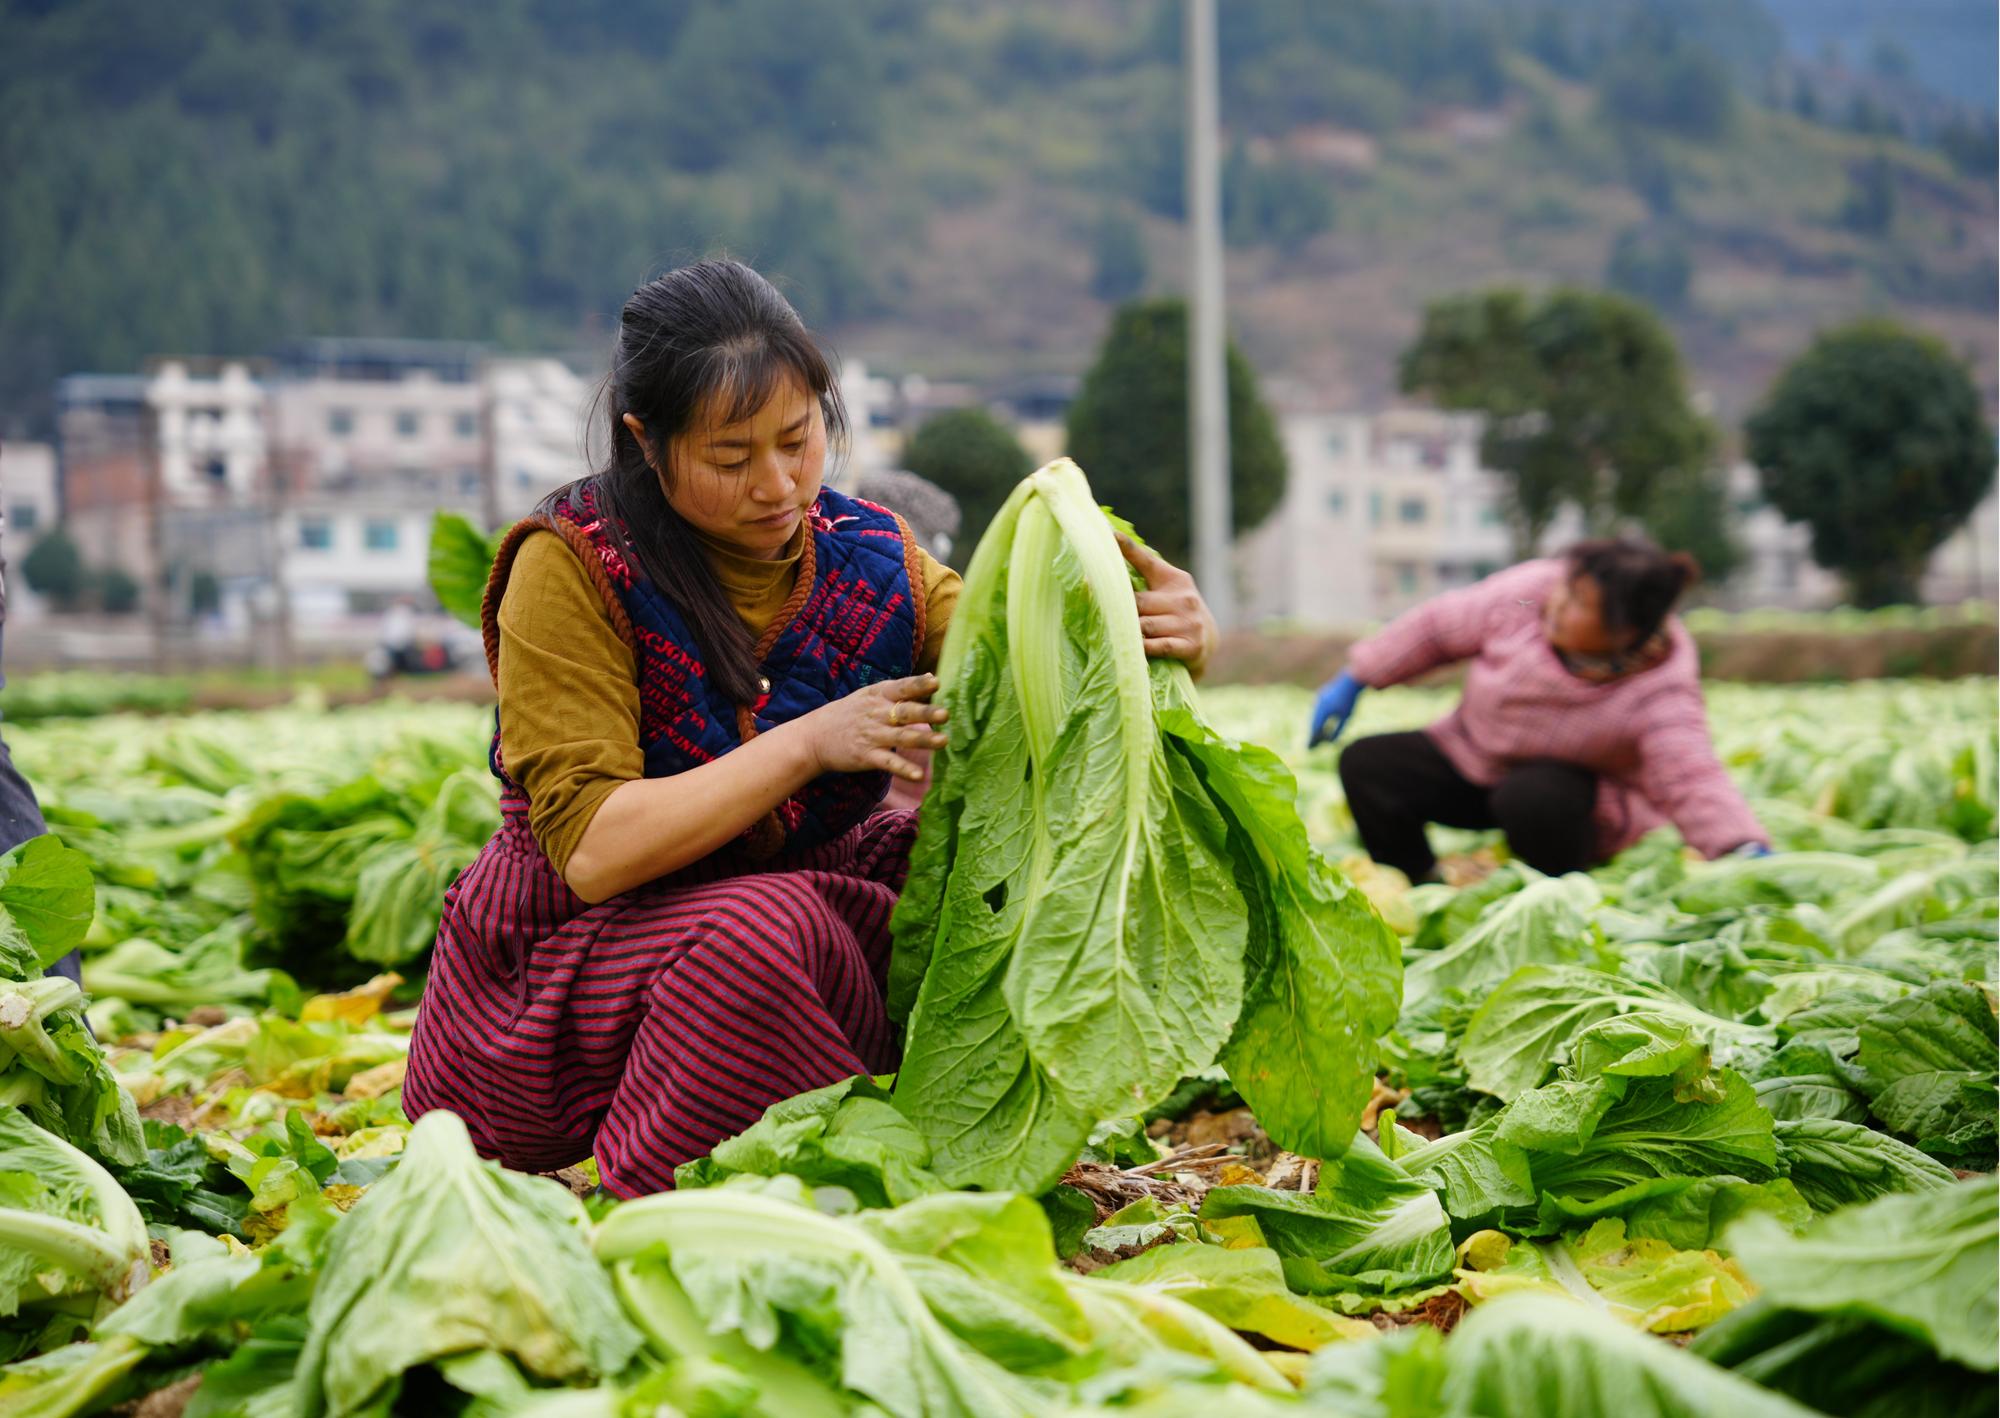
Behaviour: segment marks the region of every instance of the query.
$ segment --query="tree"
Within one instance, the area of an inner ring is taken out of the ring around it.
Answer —
[[[829,188],[806,182],[785,182],[752,216],[747,254],[752,265],[779,284],[808,321],[836,323],[867,312],[874,299],[870,271],[850,235],[839,200]]]
[[[1896,207],[1896,192],[1894,168],[1886,155],[1877,154],[1851,167],[1849,174],[1849,189],[1839,214],[1839,223],[1847,229],[1863,235],[1878,236],[1888,233],[1894,223]]]
[[[1577,505],[1594,531],[1611,531],[1622,519],[1646,523],[1661,510],[1661,489],[1682,486],[1710,465],[1715,432],[1689,403],[1679,352],[1656,315],[1628,298],[1565,288],[1537,300],[1518,290],[1503,289],[1444,298],[1427,307],[1419,337],[1402,355],[1398,377],[1403,391],[1427,395],[1446,408],[1481,412],[1486,418],[1481,450],[1485,465],[1508,477],[1506,507],[1517,557],[1532,556],[1564,504]]]
[[[22,576],[33,591],[48,598],[63,609],[71,609],[85,592],[88,577],[80,551],[62,527],[57,526],[38,539],[21,563]]]
[[[1168,559],[1184,565],[1191,541],[1188,468],[1187,309],[1179,298],[1130,303],[1119,311],[1068,415],[1069,451],[1086,473],[1098,498],[1133,518],[1144,537]],[[1233,530],[1239,534],[1260,524],[1278,505],[1285,489],[1286,463],[1275,421],[1260,396],[1254,371],[1232,343],[1226,352]]]
[[[1296,163],[1262,163],[1251,157],[1241,142],[1233,147],[1223,167],[1220,180],[1225,239],[1232,245],[1247,247],[1271,243],[1287,254],[1295,252],[1333,224],[1335,214],[1332,194],[1320,176]]]
[[[1658,543],[1671,549],[1690,553],[1699,565],[1704,582],[1714,586],[1727,581],[1742,565],[1743,549],[1731,530],[1731,502],[1724,474],[1720,468],[1702,467],[1678,477],[1662,479],[1649,508],[1640,520]]]
[[[905,451],[903,466],[947,492],[958,501],[961,520],[950,561],[963,570],[986,527],[1018,482],[1032,470],[1032,459],[1009,429],[982,408],[967,407],[936,414],[919,427]]]
[[[1681,32],[1664,7],[1649,7],[1639,12],[1602,68],[1598,80],[1599,99],[1605,114],[1616,122],[1654,129],[1694,140],[1714,140],[1725,136],[1735,122],[1737,99],[1733,78],[1722,59]]]
[[[1848,578],[1856,604],[1869,607],[1916,599],[1916,586],[1931,552],[1963,524],[1994,484],[1995,443],[1970,372],[1940,340],[1884,321],[1866,320],[1823,334],[1783,372],[1746,425],[1747,454],[1760,471],[1765,496],[1784,516],[1811,526],[1814,560]]]
[[[1115,209],[1106,209],[1092,233],[1093,269],[1090,288],[1094,298],[1112,303],[1118,303],[1134,298],[1143,290],[1148,275],[1148,260],[1141,230],[1136,220],[1126,213]]]
[[[1680,311],[1686,304],[1692,277],[1692,263],[1685,244],[1673,231],[1646,226],[1636,226],[1623,230],[1616,240],[1606,270],[1606,284],[1617,291],[1643,301],[1665,312]]]
[[[189,612],[198,617],[215,615],[221,610],[221,590],[219,580],[213,571],[206,569],[198,569],[192,573],[189,584]]]
[[[94,585],[99,606],[106,614],[117,615],[131,614],[139,608],[141,588],[137,580],[121,568],[113,566],[94,573],[91,578]]]

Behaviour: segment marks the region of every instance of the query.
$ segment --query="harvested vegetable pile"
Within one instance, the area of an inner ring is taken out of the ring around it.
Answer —
[[[912,1042],[902,1079],[856,1079],[791,1100],[680,1173],[678,1192],[612,1205],[587,1167],[541,1179],[480,1163],[448,1114],[409,1128],[398,1099],[432,890],[477,846],[492,799],[477,773],[487,715],[442,708],[42,725],[9,736],[49,798],[56,835],[0,859],[0,1097],[0,1204],[0,1418],[18,1414],[1040,1414],[1055,1413],[1803,1415],[1989,1414],[2000,1347],[1994,983],[2000,922],[1991,683],[1710,693],[1719,747],[1778,842],[1774,858],[1699,863],[1664,833],[1596,872],[1549,880],[1508,859],[1498,840],[1440,833],[1460,888],[1410,885],[1361,861],[1326,867],[1354,850],[1330,752],[1299,749],[1307,698],[1292,691],[1194,693],[1176,668],[1132,664],[1099,514],[1073,489],[1048,484],[1047,523],[1017,504],[973,578],[946,672],[955,718],[898,929],[896,993]],[[1441,696],[1390,690],[1364,703],[1358,733],[1426,722]],[[81,939],[100,1046],[73,991],[37,980],[41,964]],[[1246,1019],[1289,1014],[1295,1047],[1243,1068]],[[1329,950],[1314,956],[1273,917],[1272,901],[1296,884]],[[1266,966],[1288,956],[1323,972],[1319,1003],[1293,1004]],[[1003,1040],[1015,1094],[954,1063],[986,1048],[981,1019]],[[1013,885],[1093,850],[1110,862],[1056,893]],[[1116,882],[1153,883],[1152,916],[1106,912]],[[1211,990],[1194,1003],[1135,996],[1123,971],[1172,991]],[[1375,1006],[1401,957],[1401,1015]],[[1355,1039],[1311,1037],[1332,1013]]]

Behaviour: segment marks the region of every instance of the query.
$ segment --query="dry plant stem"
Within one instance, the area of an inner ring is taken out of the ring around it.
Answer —
[[[1217,1142],[1184,1148],[1153,1162],[1124,1170],[1127,1176],[1149,1176],[1187,1166],[1218,1165],[1235,1158],[1223,1157],[1227,1144]]]

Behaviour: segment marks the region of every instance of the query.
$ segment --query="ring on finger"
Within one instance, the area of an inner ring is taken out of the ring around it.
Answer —
[[[901,721],[902,702],[898,701],[891,704],[889,711],[888,720],[889,725],[893,727],[900,727]]]

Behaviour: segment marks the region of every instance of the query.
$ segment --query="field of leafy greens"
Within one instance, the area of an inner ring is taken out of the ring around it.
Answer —
[[[0,861],[0,1101],[0,1269],[0,1414],[352,1415],[1241,1414],[1970,1415],[1994,1410],[2000,1205],[1996,1180],[1995,686],[1989,681],[1710,691],[1718,747],[1775,836],[1777,856],[1703,864],[1663,833],[1595,873],[1544,879],[1485,837],[1440,832],[1454,886],[1415,887],[1357,857],[1330,750],[1303,750],[1304,692],[1193,687],[1121,649],[1122,561],[1080,489],[1042,481],[997,521],[972,572],[945,675],[955,714],[897,922],[890,1005],[907,1026],[904,1072],[804,1094],[682,1171],[677,1192],[621,1203],[597,1193],[590,1163],[544,1179],[481,1163],[449,1114],[409,1127],[398,1089],[439,895],[498,820],[482,756],[491,710],[449,705],[39,722],[7,737],[47,803],[51,832]],[[1392,690],[1367,697],[1351,734],[1426,723],[1449,694]],[[39,969],[80,943],[90,1001]]]

